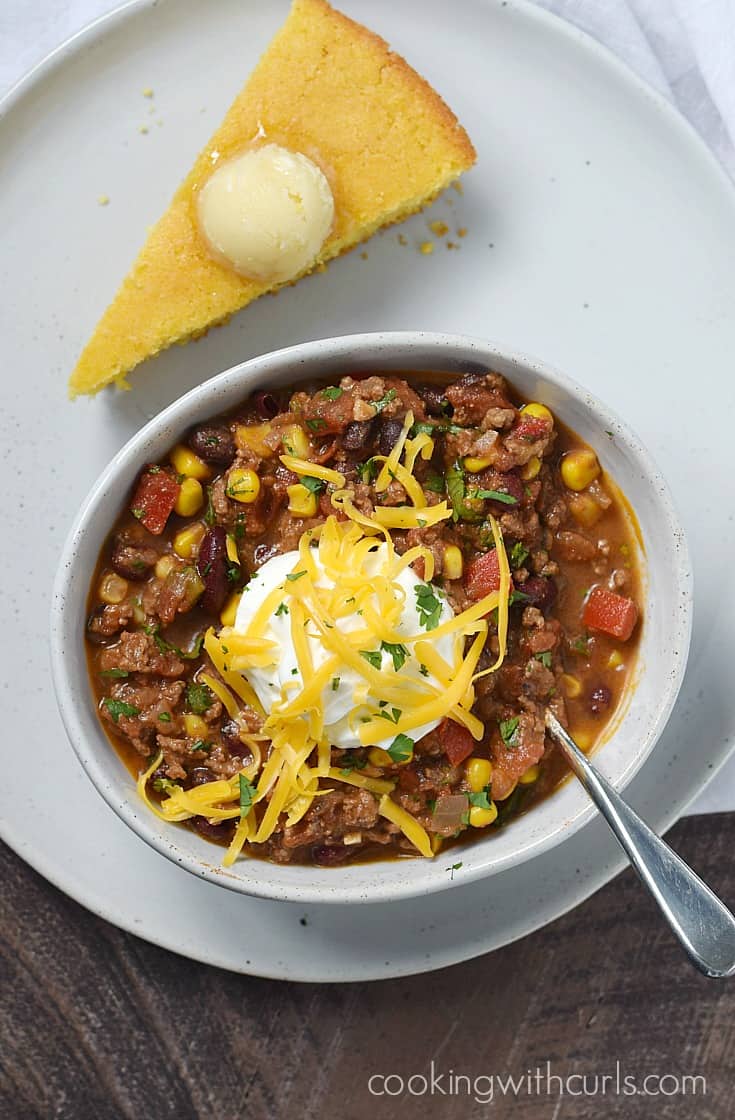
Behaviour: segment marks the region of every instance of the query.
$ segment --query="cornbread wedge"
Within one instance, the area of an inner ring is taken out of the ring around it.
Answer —
[[[199,229],[196,212],[197,194],[217,163],[237,155],[260,135],[314,160],[328,175],[335,203],[335,222],[309,272],[368,238],[382,226],[401,220],[423,207],[475,162],[475,151],[466,133],[439,95],[375,34],[331,8],[325,0],[295,0],[289,15],[175,195],[171,205],[151,231],[133,267],[98,324],[69,380],[69,395],[93,394],[113,382],[124,388],[126,373],[174,343],[183,343],[226,321],[233,313],[280,284],[246,278],[213,257]]]

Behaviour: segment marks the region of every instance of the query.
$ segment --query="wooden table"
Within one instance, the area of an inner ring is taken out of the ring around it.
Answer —
[[[687,964],[631,872],[626,872],[582,906],[540,932],[491,955],[435,973],[393,981],[339,986],[286,984],[238,976],[190,962],[117,930],[66,898],[5,849],[0,852],[3,887],[0,905],[0,1119],[55,1117],[82,1120],[187,1118],[281,1120],[439,1117],[454,1120],[486,1116],[524,1120],[649,1116],[724,1120],[735,1116],[735,983],[708,981]],[[673,829],[669,840],[731,906],[735,906],[735,815],[688,818]],[[658,1096],[615,1095],[612,1080],[595,1097],[595,1075],[615,1075],[617,1061],[622,1076],[663,1078]],[[521,1078],[539,1068],[540,1088],[504,1097],[496,1081],[490,1107],[488,1074]],[[554,1076],[587,1074],[587,1083],[572,1078],[560,1099],[556,1080],[546,1094],[547,1061]],[[432,1059],[446,1095],[420,1093]],[[699,1084],[674,1082],[683,1075],[706,1078],[706,1095]],[[448,1084],[450,1070],[472,1080]]]

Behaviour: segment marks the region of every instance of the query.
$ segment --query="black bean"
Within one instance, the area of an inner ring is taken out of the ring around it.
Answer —
[[[263,419],[272,419],[279,413],[279,406],[275,397],[271,392],[261,391],[254,394],[253,401],[258,415]]]
[[[245,748],[239,736],[239,727],[236,721],[229,719],[222,724],[220,731],[223,743],[226,747],[230,755],[242,757]]]
[[[378,448],[381,455],[389,455],[401,435],[403,428],[403,421],[396,419],[386,419],[381,422],[378,437]]]
[[[205,586],[201,601],[203,608],[211,614],[219,614],[227,596],[228,590],[226,540],[227,536],[225,528],[221,526],[213,526],[205,535],[200,546],[197,561],[197,570]]]
[[[546,613],[551,609],[557,597],[558,591],[556,581],[551,577],[531,576],[518,588],[524,596],[523,604],[533,606]]]
[[[350,845],[326,845],[316,845],[312,850],[312,856],[314,863],[320,866],[336,866],[346,861],[354,853],[354,846]]]
[[[193,430],[188,437],[188,443],[191,449],[206,463],[223,466],[229,466],[235,458],[236,448],[233,436],[229,428],[223,426],[203,425]]]
[[[427,414],[438,417],[448,417],[452,415],[453,409],[446,397],[445,398],[443,387],[428,384],[419,386],[417,389],[418,394],[425,403]]]
[[[216,779],[209,769],[205,767],[194,767],[189,773],[187,787],[191,788],[205,784]]]
[[[347,425],[342,437],[342,442],[345,449],[350,450],[358,450],[363,448],[370,440],[374,424],[374,420],[367,420],[363,421],[353,421]]]
[[[608,708],[612,699],[612,692],[607,686],[601,685],[593,690],[590,695],[589,702],[590,711],[595,715],[600,714]]]

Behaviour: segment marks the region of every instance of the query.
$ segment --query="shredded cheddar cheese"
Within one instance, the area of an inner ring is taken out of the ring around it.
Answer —
[[[265,844],[279,827],[297,825],[316,798],[331,792],[340,783],[367,790],[379,798],[379,814],[396,826],[426,859],[434,854],[430,837],[416,819],[391,798],[395,782],[331,764],[331,746],[325,726],[324,691],[345,672],[358,680],[353,693],[355,710],[368,711],[353,728],[365,748],[386,741],[385,705],[392,705],[391,735],[401,736],[449,717],[481,739],[484,725],[472,712],[476,679],[499,668],[506,652],[511,575],[501,532],[494,518],[489,518],[499,562],[500,587],[459,614],[409,635],[398,629],[405,612],[406,592],[398,577],[409,565],[422,561],[427,582],[433,578],[434,556],[422,543],[399,555],[395,550],[389,530],[434,526],[452,516],[446,501],[430,504],[413,472],[418,460],[432,457],[433,440],[425,431],[409,439],[414,416],[408,412],[398,441],[388,456],[375,456],[381,466],[374,487],[380,496],[394,480],[402,486],[411,505],[378,506],[370,513],[358,508],[341,472],[285,454],[280,457],[287,469],[331,484],[330,501],[344,520],[332,515],[321,525],[302,534],[293,571],[257,605],[244,633],[230,626],[205,634],[204,647],[218,675],[202,672],[201,677],[237,724],[254,761],[230,778],[214,780],[187,790],[165,779],[157,787],[162,795],[159,805],[150,800],[146,785],[161,762],[160,753],[138,780],[139,793],[153,813],[167,821],[179,821],[198,815],[214,822],[240,818],[223,863],[231,865],[246,844]],[[243,673],[278,663],[279,646],[265,635],[275,610],[286,613],[297,667],[265,713]],[[418,659],[423,672],[402,673],[364,654],[384,647],[404,650],[406,658]],[[492,667],[478,672],[477,666],[487,638],[489,614],[497,610],[498,654]],[[262,732],[251,734],[241,717],[241,703],[264,716]],[[325,658],[315,665],[310,643],[318,638]],[[438,651],[436,639],[450,638],[451,660]],[[350,615],[352,628],[338,625]]]

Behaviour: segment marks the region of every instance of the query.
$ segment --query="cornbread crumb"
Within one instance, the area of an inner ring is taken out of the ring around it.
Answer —
[[[449,232],[449,226],[443,221],[439,220],[435,220],[428,223],[430,230],[438,237],[442,237]]]
[[[463,195],[463,184],[458,180],[452,184],[453,188],[458,194]]]
[[[368,252],[363,250],[360,254],[361,258],[361,259],[366,260],[368,259]]]
[[[426,241],[420,244],[420,252],[424,255],[429,255],[433,253],[434,249],[434,242],[430,241]]]
[[[97,201],[100,206],[107,206],[110,200],[108,194],[103,194],[98,197]]]
[[[447,241],[446,245],[447,249],[451,250],[453,249],[457,249],[459,248],[458,244],[452,241]]]
[[[468,232],[466,227],[461,227],[457,229],[457,234],[460,238],[464,238],[467,234],[467,232]]]
[[[408,241],[404,234],[398,233],[397,239],[400,245],[404,246],[408,244]]]
[[[147,98],[153,98],[154,92],[151,87],[147,87],[142,90],[142,95]]]

